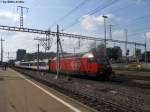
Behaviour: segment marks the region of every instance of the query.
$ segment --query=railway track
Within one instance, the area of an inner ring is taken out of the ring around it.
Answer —
[[[100,96],[101,97],[98,97],[94,95],[85,94],[85,93],[74,90],[70,88],[71,89],[66,88],[65,86],[56,84],[57,83],[52,83],[43,78],[43,79],[38,76],[36,76],[36,77],[20,69],[14,69],[20,72],[29,76],[29,77],[33,78],[38,81],[44,83],[44,84],[53,88],[62,93],[67,95],[68,96],[77,100],[95,109],[102,112],[139,112],[143,111],[141,109],[133,108],[126,107],[125,105],[122,105],[110,100],[104,99],[104,98]],[[137,98],[136,97],[132,97],[132,99],[137,100]],[[122,93],[118,93],[124,95],[123,91]]]
[[[113,95],[114,97],[118,96],[126,98],[126,103],[127,101],[126,106],[127,104],[129,109],[129,107],[136,111],[138,110],[141,111],[143,110],[139,108],[143,108],[144,103],[147,102],[149,105],[150,103],[149,97],[148,99],[145,95],[144,99],[142,95],[138,95],[136,96],[135,92],[134,94],[132,93],[133,94],[130,93],[129,95],[128,91],[130,90],[126,90],[118,89],[120,87],[115,85],[119,85],[115,83],[113,83],[113,84],[109,82],[107,82],[108,85],[112,85],[112,87],[114,86],[116,87],[112,88],[108,88],[107,89],[107,85],[103,85],[106,86],[106,88],[102,89],[99,89],[98,82],[94,82],[90,83],[90,81],[84,80],[84,83],[88,82],[86,83],[92,85],[95,87],[94,91],[96,91],[98,95],[98,96],[102,96],[103,98],[103,94],[98,94],[100,93],[104,93],[105,96],[107,93],[115,94]],[[109,100],[111,99],[105,101],[112,102],[114,103],[114,100]],[[83,81],[82,79],[78,79],[79,82],[83,82]],[[119,105],[119,101],[118,103],[115,104],[118,105]],[[136,105],[138,104],[143,104],[141,105]],[[128,87],[126,84],[125,87]],[[130,105],[134,105],[134,107],[132,106]],[[136,106],[136,110],[134,109]],[[150,92],[148,93],[146,94],[149,94]],[[100,81],[99,83],[101,83]],[[131,86],[130,88],[132,88]],[[123,107],[125,107],[124,105]],[[138,108],[140,109],[137,109]]]
[[[150,71],[136,71],[122,70],[114,70],[116,74],[116,77],[128,78],[131,79],[144,80],[150,81]]]

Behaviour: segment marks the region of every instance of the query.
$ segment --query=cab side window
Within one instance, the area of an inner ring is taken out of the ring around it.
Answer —
[[[94,62],[94,58],[88,58],[88,63],[93,63]]]

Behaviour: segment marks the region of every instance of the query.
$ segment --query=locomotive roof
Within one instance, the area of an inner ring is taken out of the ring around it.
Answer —
[[[71,54],[64,55],[64,57],[75,57],[82,56],[88,52],[83,52],[85,53],[81,53]],[[61,55],[61,57],[62,57],[62,56]]]
[[[94,57],[92,53],[93,52],[82,52],[84,53],[72,54],[61,56],[59,57],[63,58],[61,57],[66,58],[71,58],[76,57],[74,58],[85,57],[90,57],[88,58]],[[55,58],[52,59],[56,60],[56,56]]]

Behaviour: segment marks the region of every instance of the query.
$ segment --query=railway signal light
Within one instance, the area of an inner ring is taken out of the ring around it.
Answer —
[[[130,51],[129,48],[126,52],[127,57],[128,56]]]

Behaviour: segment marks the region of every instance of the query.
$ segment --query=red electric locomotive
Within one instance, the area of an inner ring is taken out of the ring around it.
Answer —
[[[106,80],[107,79],[108,79],[112,71],[112,69],[107,58],[98,58],[93,54],[95,53],[89,52],[91,53],[87,53],[80,55],[82,54],[78,55],[70,56],[61,57],[60,60],[60,72],[63,73],[75,74],[84,75],[88,75],[92,76],[101,77]],[[51,72],[56,72],[57,67],[56,60],[56,56],[55,58],[51,60],[50,67]]]

